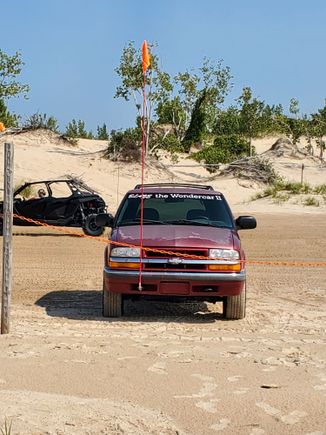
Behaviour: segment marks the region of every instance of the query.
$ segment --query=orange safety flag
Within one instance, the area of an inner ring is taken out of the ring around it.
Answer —
[[[150,57],[148,49],[146,40],[145,40],[142,45],[142,68],[144,75],[150,65]]]
[[[1,121],[0,123],[0,132],[6,131],[5,130],[5,126]]]

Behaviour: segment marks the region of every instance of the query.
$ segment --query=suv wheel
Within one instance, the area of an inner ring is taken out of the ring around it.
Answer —
[[[86,217],[85,222],[83,227],[83,231],[86,235],[95,236],[99,236],[103,234],[105,229],[105,227],[99,226],[96,224],[96,219],[97,215],[95,214],[90,214]]]
[[[239,295],[225,297],[223,300],[223,314],[226,320],[238,320],[244,318],[246,313],[246,284],[245,284],[242,291]]]
[[[123,298],[121,294],[108,291],[103,283],[102,311],[103,317],[121,317],[123,313]]]

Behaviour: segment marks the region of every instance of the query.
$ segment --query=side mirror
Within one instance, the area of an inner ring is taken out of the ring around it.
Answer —
[[[96,216],[95,221],[96,225],[100,227],[106,226],[111,227],[113,226],[113,222],[114,218],[110,213],[101,213]]]
[[[255,217],[251,216],[239,216],[235,221],[236,226],[238,230],[243,229],[252,229],[256,228],[257,224]]]

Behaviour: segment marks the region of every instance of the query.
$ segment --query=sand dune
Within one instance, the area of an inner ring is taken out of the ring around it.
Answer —
[[[114,212],[125,192],[141,181],[141,174],[140,165],[133,163],[122,163],[112,162],[103,158],[103,152],[106,147],[106,141],[80,139],[75,146],[66,143],[55,134],[41,130],[36,130],[22,133],[14,136],[8,135],[0,138],[0,143],[6,140],[14,142],[15,148],[15,161],[14,176],[16,184],[26,181],[49,179],[62,177],[67,174],[79,176],[102,195],[108,203],[110,211]],[[214,188],[223,192],[235,211],[244,211],[248,209],[253,211],[280,212],[308,212],[312,209],[290,201],[278,206],[269,200],[250,202],[251,198],[265,187],[255,182],[236,179],[230,177],[212,176],[204,167],[189,159],[187,155],[180,155],[177,163],[173,163],[166,155],[159,161],[152,158],[146,159],[145,182],[181,182],[207,184],[211,184]],[[314,185],[326,183],[326,166],[321,164],[319,159],[299,154],[293,157],[283,156],[278,156],[274,153],[266,153],[276,141],[276,136],[263,139],[258,139],[254,141],[257,153],[268,157],[280,175],[290,181],[301,182],[301,165],[305,164],[304,177],[304,182]],[[314,212],[324,212],[325,204],[322,199],[319,207],[313,207]],[[2,175],[0,175],[0,184],[2,184]],[[306,145],[303,140],[302,148]]]

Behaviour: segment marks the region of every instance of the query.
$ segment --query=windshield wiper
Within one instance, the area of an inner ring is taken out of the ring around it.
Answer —
[[[179,219],[177,220],[175,220],[165,221],[166,224],[186,225],[190,225],[197,226],[197,225],[202,226],[215,226],[208,222],[200,222],[195,220]]]
[[[136,218],[134,219],[120,222],[117,226],[122,226],[135,225],[139,225],[140,223],[140,218]],[[159,220],[143,219],[143,224],[152,224],[165,225],[166,223]]]
[[[184,225],[203,226],[207,226],[217,228],[232,228],[229,226],[224,224],[220,224],[212,222],[198,221],[194,219],[194,220],[183,219],[179,219],[177,220],[173,220],[167,221],[164,223],[169,224]]]

